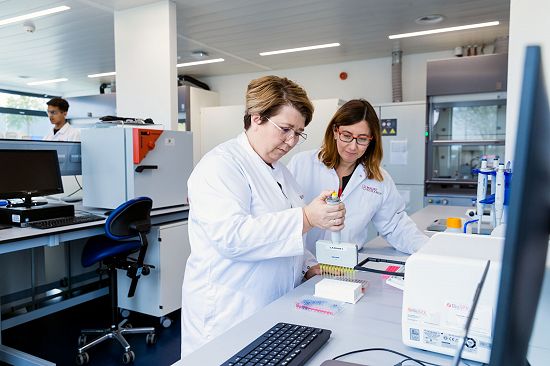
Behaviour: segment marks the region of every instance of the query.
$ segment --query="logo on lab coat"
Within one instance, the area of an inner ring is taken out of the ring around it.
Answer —
[[[382,195],[382,192],[378,191],[379,190],[375,187],[373,187],[363,184],[362,187],[363,190],[380,195]]]

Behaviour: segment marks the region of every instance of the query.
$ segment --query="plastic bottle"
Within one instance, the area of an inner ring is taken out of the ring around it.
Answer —
[[[461,218],[451,217],[446,220],[447,227],[445,231],[446,232],[462,233],[463,231],[462,226],[462,222]]]

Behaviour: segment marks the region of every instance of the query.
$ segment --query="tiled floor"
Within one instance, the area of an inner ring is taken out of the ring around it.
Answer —
[[[107,327],[110,320],[110,311],[109,298],[106,296],[48,316],[2,331],[2,343],[6,345],[61,365],[75,365],[78,337],[82,328],[98,328]],[[180,358],[180,311],[169,315],[173,322],[169,328],[162,327],[157,318],[134,313],[130,315],[129,321],[134,327],[147,326],[155,326],[157,330],[158,342],[154,345],[146,345],[145,335],[128,335],[127,339],[136,355],[134,366],[162,366],[171,365]],[[88,365],[122,365],[122,348],[116,340],[109,340],[89,350],[90,361]]]

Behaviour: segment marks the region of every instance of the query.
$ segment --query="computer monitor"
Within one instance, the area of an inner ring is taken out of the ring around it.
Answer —
[[[31,197],[63,193],[63,188],[57,154],[56,150],[26,150],[4,149],[0,151],[0,170],[2,173],[2,179],[0,179],[0,198],[7,199],[19,198],[24,199],[24,205],[28,207],[32,206],[32,202]]]
[[[547,93],[545,89],[540,46],[529,46],[526,51],[516,145],[516,150],[513,162],[513,175],[511,189],[511,195],[502,263],[502,267],[493,342],[490,362],[490,366],[513,365],[526,365],[528,348],[535,319],[544,276],[550,230],[550,113]]]

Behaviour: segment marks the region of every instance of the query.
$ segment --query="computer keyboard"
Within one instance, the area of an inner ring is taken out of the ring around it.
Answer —
[[[233,366],[254,365],[261,366],[265,365],[270,366],[298,366],[302,365],[313,356],[330,337],[331,331],[329,330],[287,323],[279,323],[273,327],[248,345],[228,360],[221,365],[224,366]]]
[[[46,229],[59,227],[90,222],[97,221],[106,219],[105,217],[96,215],[88,214],[90,215],[84,215],[65,217],[56,218],[37,221],[29,222],[28,226],[35,228],[42,229]]]

